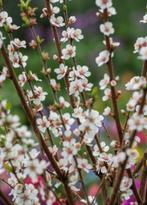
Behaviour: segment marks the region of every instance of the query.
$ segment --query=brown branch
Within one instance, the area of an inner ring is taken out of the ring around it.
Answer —
[[[59,63],[64,63],[63,59],[62,58],[62,51],[61,44],[59,40],[57,29],[55,26],[51,25],[52,30],[54,38],[55,38],[55,42],[58,53],[59,61]],[[91,150],[89,146],[86,146],[87,152],[90,157],[91,161],[92,161],[94,170],[95,170],[96,159],[95,158],[93,155]],[[45,0],[45,5],[47,9],[48,14],[48,18],[50,21],[51,11],[50,4],[50,0]],[[106,185],[105,182],[102,189],[103,195],[105,200],[107,200],[107,192]],[[64,79],[65,81],[66,86],[67,90],[68,94],[69,93],[69,89],[68,74],[67,74]],[[68,15],[66,1],[64,1],[64,5],[66,8],[64,15],[65,13],[66,24],[68,20]],[[72,105],[73,109],[75,107],[74,103],[74,99],[73,96],[70,96],[71,107]],[[75,69],[76,69],[77,65],[76,64],[76,59],[74,58],[72,58]],[[95,172],[98,177],[99,175],[96,170],[96,172]],[[69,43],[72,45],[72,42]],[[83,95],[82,96],[83,98]]]
[[[140,194],[139,194],[137,189],[135,183],[134,177],[131,171],[131,169],[128,169],[127,172],[130,179],[131,177],[132,181],[132,189],[135,197],[139,205],[140,203],[141,205],[142,201]]]
[[[135,168],[133,174],[134,176],[139,172],[143,165],[143,157],[138,163]]]
[[[58,60],[59,64],[64,63],[64,60],[62,58],[62,50],[61,45],[58,34],[56,26],[52,25],[51,24],[52,33],[55,40],[54,42],[55,42],[56,47],[58,54]],[[64,78],[65,85],[68,93],[69,99],[70,97],[70,102],[73,108],[75,107],[74,101],[74,97],[71,95],[69,95],[69,84],[68,77],[68,73],[67,73]],[[49,22],[50,22],[50,17],[52,13],[50,5],[50,0],[45,0],[45,5],[47,9],[47,13]]]
[[[125,123],[123,129],[123,134],[124,134],[127,128],[128,121],[130,116],[130,112],[127,113],[127,114]]]
[[[73,195],[71,190],[68,184],[68,177],[67,179],[63,181],[64,187],[64,188],[66,192],[67,201],[68,201],[67,205],[74,205]]]
[[[147,59],[144,63],[142,70],[142,71],[141,75],[145,77],[147,77]]]
[[[52,154],[49,150],[36,124],[36,120],[34,116],[33,116],[29,106],[28,105],[25,99],[25,96],[22,89],[21,88],[18,83],[17,78],[9,60],[7,53],[4,47],[2,47],[1,52],[7,66],[12,80],[15,87],[18,95],[21,101],[21,103],[27,115],[28,119],[30,122],[38,140],[42,149],[43,149],[46,155],[58,176],[59,179],[64,185],[65,190],[67,194],[68,200],[70,204],[71,205],[73,205],[72,194],[70,189],[67,183],[67,177],[61,171],[55,159]]]
[[[116,90],[114,86],[111,86],[112,103],[113,104],[114,116],[117,129],[118,132],[119,142],[122,143],[123,137],[123,133],[120,121],[119,111],[117,101],[117,95]],[[106,46],[107,49],[110,53],[109,61],[107,63],[108,72],[110,77],[110,81],[115,80],[114,70],[112,60],[111,53],[112,55],[112,49],[110,41],[110,38],[107,36],[105,36]],[[103,18],[104,22],[107,22],[108,18],[108,13],[106,9],[104,12]]]
[[[124,172],[126,167],[127,162],[129,157],[127,156],[121,167],[120,166],[116,179],[115,177],[115,182],[113,188],[112,194],[111,196],[110,203],[107,205],[114,205],[116,200],[118,191],[121,183],[121,181],[123,177]],[[139,114],[143,114],[142,113],[145,103],[147,93],[147,89],[144,89],[143,91],[143,95],[142,100],[140,105]],[[131,137],[130,138],[130,142],[129,147],[126,147],[126,149],[129,148],[131,148],[134,141],[135,135],[136,137],[137,130],[134,130],[132,133]],[[146,75],[147,71],[147,64],[145,60],[142,72],[143,75]]]
[[[25,99],[25,95],[24,95],[23,91],[19,85],[16,77],[15,72],[14,72],[10,62],[6,51],[4,47],[2,47],[1,52],[7,66],[12,80],[15,87],[18,95],[21,101],[21,103],[25,111],[30,122],[37,137],[42,148],[46,154],[48,158],[56,172],[59,178],[62,179],[62,174],[57,164],[57,163],[52,155],[43,139],[42,135],[41,135],[39,130],[36,124],[36,121],[34,116],[33,116],[29,106],[28,105]]]
[[[147,151],[145,154],[144,152],[143,163],[143,168],[141,178],[140,190],[139,191],[142,198],[144,198],[144,194],[147,194],[145,192],[145,188],[147,181],[147,163],[146,165],[147,161]]]
[[[81,170],[80,169],[78,166],[78,162],[76,157],[74,155],[74,158],[76,166],[79,176],[81,183],[84,194],[87,201],[87,204],[90,205],[90,204],[87,192],[84,182]]]
[[[61,45],[58,34],[56,26],[52,25],[51,26],[52,32],[55,39],[56,46],[58,53],[59,62],[62,63],[63,63],[62,54]],[[50,5],[50,0],[45,0],[45,5],[47,9],[48,19],[50,22],[50,17],[52,14],[51,8]]]
[[[5,194],[5,192],[4,194],[2,190],[0,190],[0,197],[3,201],[5,205],[14,205],[10,200]]]
[[[145,188],[143,200],[143,204],[141,205],[146,205],[147,203],[147,181],[146,183],[146,187]]]

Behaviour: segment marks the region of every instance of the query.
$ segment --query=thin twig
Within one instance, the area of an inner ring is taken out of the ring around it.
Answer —
[[[118,172],[114,181],[115,181],[113,188],[113,189],[110,201],[108,205],[114,205],[116,200],[118,191],[122,180],[123,176],[126,166],[127,162],[129,157],[127,156],[121,167],[119,168]],[[142,114],[145,103],[147,93],[147,89],[144,89],[143,91],[143,95],[140,106],[139,112],[140,116]],[[137,131],[138,130],[134,130],[131,135],[130,140],[129,147],[126,147],[126,149],[129,148],[131,148],[135,138]],[[142,74],[146,75],[147,71],[147,64],[145,60],[144,64]]]
[[[123,134],[121,125],[120,120],[119,111],[117,101],[117,97],[116,90],[114,86],[111,86],[112,103],[113,104],[114,116],[117,129],[118,133],[119,141],[121,144],[123,139]],[[107,62],[107,66],[110,78],[110,81],[115,80],[113,64],[112,63],[112,58],[111,56],[112,50],[110,42],[110,38],[107,36],[105,36],[106,46],[107,49],[110,53],[109,61]],[[108,21],[108,12],[106,8],[104,11],[103,19],[105,23],[106,22]]]
[[[143,168],[141,178],[140,188],[139,192],[143,200],[144,197],[144,194],[147,194],[145,192],[145,188],[147,181],[147,151],[145,154],[144,152],[143,163]]]
[[[84,182],[83,177],[81,171],[78,166],[78,162],[76,157],[74,155],[74,158],[76,166],[80,179],[82,187],[85,197],[87,201],[87,204],[90,205],[91,205],[89,201],[89,200],[86,188]]]
[[[128,175],[132,180],[132,189],[135,197],[139,205],[140,203],[141,205],[142,201],[140,194],[139,194],[135,184],[135,180],[133,175],[131,169],[128,169],[127,171]]]

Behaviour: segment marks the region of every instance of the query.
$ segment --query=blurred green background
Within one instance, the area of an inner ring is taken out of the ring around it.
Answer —
[[[121,82],[126,81],[133,73],[140,74],[141,66],[142,62],[138,60],[133,52],[133,45],[137,37],[146,35],[145,26],[138,21],[141,20],[145,12],[146,6],[146,0],[113,0],[116,9],[118,14],[110,19],[114,22],[114,26],[116,31],[115,35],[115,39],[121,43],[121,45],[118,49],[114,57],[115,73],[121,75],[122,79]],[[77,59],[79,64],[84,64],[89,66],[92,73],[92,77],[91,78],[95,85],[98,85],[98,81],[103,75],[105,68],[97,68],[94,60],[100,50],[104,48],[102,43],[102,39],[103,39],[98,26],[100,22],[98,22],[95,15],[96,11],[95,1],[87,0],[72,0],[69,4],[69,9],[70,15],[74,15],[77,16],[77,20],[76,27],[82,28],[85,38],[77,45],[78,55]],[[51,57],[54,53],[55,49],[52,43],[50,29],[47,21],[43,19],[38,19],[39,25],[35,28],[37,33],[42,37],[46,39],[43,45],[43,49],[49,52]],[[18,111],[24,121],[26,121],[25,117],[23,114],[17,95],[12,87],[11,83],[7,82],[4,86],[4,88],[0,90],[0,96],[9,100],[13,106],[13,112]],[[15,0],[4,0],[4,8],[8,11],[9,15],[13,17],[14,21],[17,25],[21,25],[22,21],[20,17],[18,5],[19,1]],[[40,77],[40,71],[42,67],[42,64],[40,59],[36,52],[28,48],[28,49],[24,51],[29,57],[29,62],[27,68],[35,72],[39,73]],[[15,31],[15,36],[21,38],[19,39],[24,39],[28,42],[33,38],[27,28],[22,28],[16,32]],[[43,0],[32,0],[32,5],[39,7],[37,11],[38,18],[44,5]],[[51,61],[48,65],[53,69],[58,66]],[[46,104],[51,100],[48,96]],[[47,90],[47,84],[43,83],[46,90]],[[0,65],[2,69],[2,60]]]

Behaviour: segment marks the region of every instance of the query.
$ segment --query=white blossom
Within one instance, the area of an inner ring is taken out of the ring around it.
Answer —
[[[89,71],[89,68],[88,67],[84,65],[84,66],[77,65],[75,72],[75,74],[77,77],[82,79],[85,78],[89,77],[91,74]]]
[[[131,189],[130,188],[132,184],[132,179],[127,177],[128,176],[124,176],[121,182],[120,189],[120,190],[122,193],[121,192],[121,197],[127,200],[128,200],[133,193]]]
[[[100,30],[104,35],[108,36],[114,33],[114,31],[113,24],[110,22],[105,22],[105,23],[100,25]]]
[[[83,87],[82,82],[80,79],[75,79],[77,80],[73,81],[70,83],[69,92],[70,95],[74,95],[73,94],[77,97],[79,94],[80,93],[83,91]]]
[[[98,57],[96,57],[96,63],[99,67],[103,65],[104,64],[105,64],[109,61],[110,53],[109,51],[105,50],[101,52],[100,52]]]
[[[130,90],[133,91],[145,88],[147,84],[146,78],[142,76],[136,76],[132,78],[131,79],[125,86],[126,86],[126,90]]]
[[[130,99],[126,105],[127,111],[134,111],[137,104],[139,100],[139,99],[143,96],[139,94],[138,96],[138,92],[134,92],[132,97]]]
[[[61,108],[69,107],[70,106],[69,102],[66,101],[63,96],[60,96],[59,99],[59,103]]]
[[[92,170],[92,165],[90,164],[89,163],[87,159],[83,159],[77,158],[78,166],[78,167],[88,173],[90,170],[91,168]]]
[[[17,48],[26,48],[26,41],[22,40],[22,42],[19,38],[15,38],[14,40],[9,43],[12,44]]]
[[[1,49],[3,45],[3,40],[6,38],[4,37],[3,36],[3,35],[1,31],[0,32],[0,49]]]
[[[111,95],[111,89],[110,88],[106,88],[104,91],[104,96],[102,98],[103,101],[106,101],[110,99]]]
[[[21,54],[23,53],[17,52],[13,52],[15,53],[10,53],[9,56],[10,59],[14,68],[18,68],[22,66],[24,69],[26,67],[27,63],[26,63],[28,59],[28,56]]]
[[[96,5],[102,9],[102,10],[110,8],[112,5],[112,0],[96,0]]]
[[[99,129],[102,125],[102,122],[104,118],[96,111],[94,110],[90,110],[92,111],[87,110],[84,114],[85,115],[85,119],[83,116],[82,120],[80,117],[81,125],[79,127],[80,130],[85,133],[84,136],[84,142],[88,144],[92,142],[94,138],[94,137],[99,130]]]
[[[137,58],[144,60],[146,60],[147,58],[147,37],[141,37],[139,38],[138,38],[134,46],[135,48],[134,54],[135,53],[139,53],[139,57]]]
[[[75,16],[70,16],[68,22],[70,24],[74,24],[76,21],[77,20]]]
[[[65,25],[64,20],[62,16],[55,17],[55,15],[52,15],[50,19],[51,24],[58,27],[63,27]]]
[[[18,81],[21,87],[23,87],[27,81],[26,73],[25,72],[21,72],[23,73],[18,76]]]
[[[62,42],[65,42],[71,39],[72,39],[78,42],[83,39],[83,37],[81,29],[76,29],[68,27],[67,30],[62,32],[62,36],[63,36],[61,39]]]
[[[44,133],[45,132],[48,127],[49,129],[50,123],[46,116],[41,117],[43,118],[39,118],[36,120],[39,130]]]
[[[111,112],[111,108],[110,107],[106,107],[104,110],[103,115],[106,116],[110,114]]]
[[[139,59],[146,60],[147,60],[147,47],[143,47],[142,49],[141,47],[139,54],[140,54]]]
[[[124,176],[121,183],[120,187],[120,191],[125,191],[129,189],[131,187],[132,183],[132,179],[128,178],[129,177]]]
[[[8,75],[8,68],[4,66],[0,75],[0,85],[5,81]]]
[[[135,53],[139,52],[141,48],[146,47],[147,47],[147,37],[139,37],[134,45],[135,51],[134,49],[134,53]]]
[[[106,10],[108,10],[108,15],[111,16],[118,14],[117,13],[115,8],[114,7],[110,7]]]
[[[4,27],[3,26],[5,22],[8,17],[8,13],[6,11],[2,11],[1,13],[0,11],[0,27]]]
[[[143,17],[143,20],[139,21],[142,23],[147,23],[147,15],[146,13]]]
[[[34,160],[27,161],[25,164],[25,168],[24,173],[31,178],[33,182],[36,182],[39,175],[42,175],[44,170],[47,168],[48,164],[43,160],[39,161],[38,159],[34,159]]]
[[[104,90],[106,88],[110,81],[110,79],[109,75],[105,73],[104,76],[104,77],[99,83],[101,91],[102,90]]]
[[[62,58],[66,60],[70,59],[71,58],[75,57],[76,53],[76,47],[71,45],[67,45],[66,48],[62,49]]]
[[[16,205],[32,205],[37,204],[35,205],[40,205],[38,195],[38,190],[31,184],[26,184],[24,189],[23,191],[23,187],[22,184],[17,184],[13,190],[12,188],[10,195],[12,195]]]
[[[146,120],[143,115],[139,115],[136,113],[135,113],[129,118],[128,122],[129,130],[135,130],[142,131],[144,129],[146,122]]]
[[[43,91],[43,88],[39,86],[40,87],[35,86],[34,87],[33,91],[31,90],[27,90],[27,95],[30,100],[36,105],[40,105],[41,102],[45,100],[46,96],[47,94],[48,96],[48,93]]]
[[[57,79],[59,80],[63,78],[66,74],[68,67],[63,64],[60,64],[59,68],[57,68],[56,67],[55,72],[57,75]]]

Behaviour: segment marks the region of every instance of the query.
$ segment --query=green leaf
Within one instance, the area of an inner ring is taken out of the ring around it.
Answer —
[[[6,164],[5,162],[3,166],[4,168],[4,169],[10,173],[13,172],[12,168],[6,161]]]
[[[29,7],[31,1],[30,0],[24,1],[26,0],[20,0],[20,2],[19,6],[22,11],[27,10]]]

